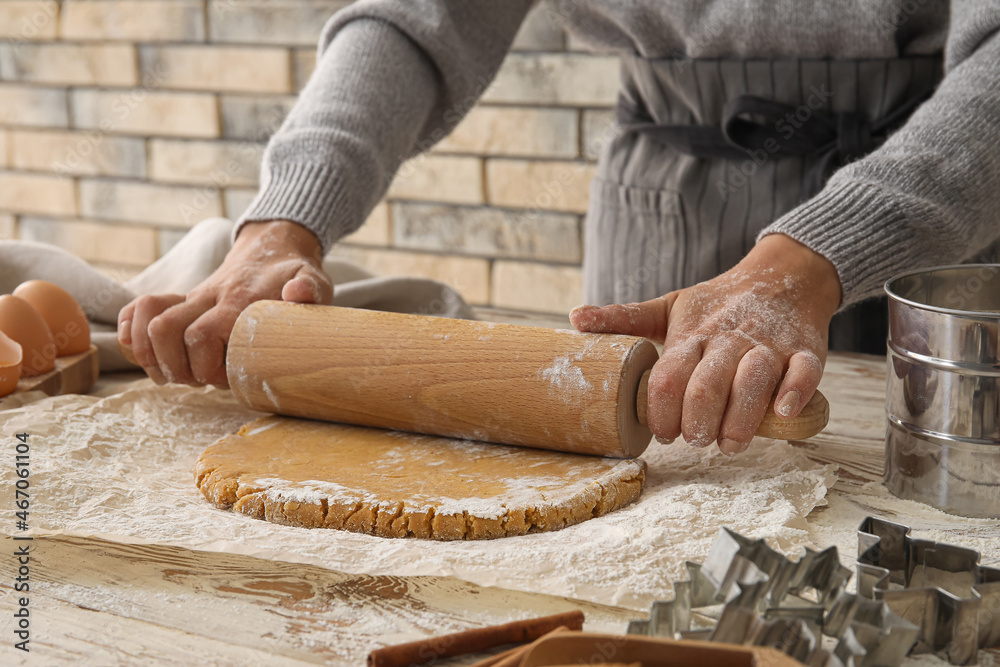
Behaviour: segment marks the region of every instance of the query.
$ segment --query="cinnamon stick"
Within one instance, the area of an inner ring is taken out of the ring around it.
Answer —
[[[582,630],[584,614],[579,610],[570,612],[482,628],[478,628],[432,638],[374,650],[368,656],[368,667],[403,667],[427,663],[435,660],[478,652],[504,645],[531,642],[561,626],[574,630]]]

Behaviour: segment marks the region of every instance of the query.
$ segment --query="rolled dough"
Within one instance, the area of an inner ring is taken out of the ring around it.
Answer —
[[[194,468],[196,484],[208,500],[220,507],[281,524],[314,528],[332,528],[396,538],[411,537],[445,540],[486,539],[560,529],[623,507],[640,497],[645,471],[644,461],[603,458],[271,416],[245,424],[237,434],[227,436],[205,449]]]

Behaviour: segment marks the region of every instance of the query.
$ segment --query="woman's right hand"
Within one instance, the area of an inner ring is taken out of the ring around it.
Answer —
[[[237,317],[249,305],[257,300],[272,299],[300,303],[331,304],[334,286],[322,269],[322,247],[316,236],[302,225],[287,221],[248,223],[243,227],[222,264],[211,276],[186,295],[168,294],[140,296],[122,309],[118,319],[118,342],[131,348],[135,358],[153,380],[159,384],[174,382],[198,386],[207,384],[228,387],[225,362],[226,347]]]
[[[571,321],[581,331],[642,336],[664,344],[663,352],[650,373],[647,412],[649,429],[663,442],[671,442],[681,435],[688,444],[706,446],[717,441],[722,452],[733,455],[747,448],[763,419],[773,395],[778,416],[791,419],[799,414],[814,394],[821,379],[827,351],[827,332],[832,317],[840,304],[842,291],[838,271],[828,259],[788,236],[773,233],[760,240],[739,265],[715,278],[643,303],[577,307],[570,314]]]

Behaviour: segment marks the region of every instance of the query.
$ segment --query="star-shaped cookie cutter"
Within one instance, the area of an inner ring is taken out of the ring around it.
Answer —
[[[688,579],[674,583],[674,599],[652,603],[649,620],[630,622],[627,633],[775,647],[811,667],[829,667],[898,664],[915,642],[919,629],[892,613],[883,603],[843,593],[852,571],[841,565],[836,547],[818,551],[807,549],[801,558],[793,561],[768,546],[762,539],[753,540],[723,528],[703,564],[687,562]],[[823,647],[823,634],[838,638],[832,651]]]
[[[868,516],[858,530],[858,594],[844,592],[852,572],[841,565],[836,547],[818,551],[807,549],[799,560],[791,560],[767,546],[763,540],[753,540],[723,528],[703,564],[687,562],[688,579],[674,583],[674,599],[652,603],[648,620],[630,622],[627,633],[770,646],[779,649],[810,667],[891,667],[900,664],[909,653],[936,652],[958,666],[975,664],[978,649],[1000,645],[1000,570],[979,565],[979,553],[970,549],[911,538],[907,527]],[[823,635],[838,640],[832,650],[823,647]]]
[[[954,665],[976,665],[978,649],[1000,645],[1000,569],[980,565],[980,553],[972,549],[910,537],[910,527],[868,516],[858,530],[858,594],[864,597],[884,602],[897,614],[921,629],[913,653],[937,653]]]

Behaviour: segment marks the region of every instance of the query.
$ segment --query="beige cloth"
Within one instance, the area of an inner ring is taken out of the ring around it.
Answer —
[[[101,371],[111,371],[133,368],[119,353],[114,339],[119,310],[139,295],[163,293],[185,294],[212,274],[221,263],[231,247],[232,222],[222,218],[211,218],[200,222],[164,256],[137,276],[122,283],[100,272],[82,260],[59,248],[44,244],[21,241],[0,241],[0,293],[10,293],[19,283],[33,279],[47,280],[62,286],[81,304],[91,323],[93,342],[99,347]],[[334,305],[349,307],[474,319],[473,311],[453,288],[434,280],[412,277],[378,277],[350,263],[328,257],[324,260],[323,268],[335,285]]]

